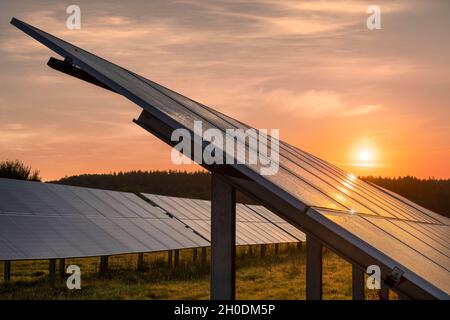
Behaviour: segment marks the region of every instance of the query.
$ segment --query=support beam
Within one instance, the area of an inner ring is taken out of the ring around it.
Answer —
[[[226,182],[220,174],[213,172],[212,177],[211,232],[211,299],[216,300],[235,300],[235,253],[236,231],[236,192],[234,188]]]
[[[397,293],[397,300],[410,300],[408,297]]]
[[[322,300],[322,245],[314,238],[307,234],[306,249],[306,300]]]
[[[250,245],[248,247],[248,254],[249,256],[253,256],[253,247],[254,246]]]
[[[382,282],[381,283],[381,288],[379,292],[379,299],[382,300],[389,300],[389,289],[387,285]]]
[[[173,266],[173,255],[172,250],[169,250],[168,253],[168,267],[170,270]]]
[[[180,251],[181,250],[178,249],[174,250],[174,266],[175,268],[179,266],[180,256]]]
[[[274,247],[275,251],[275,255],[278,256],[279,254],[279,245],[277,242],[275,245],[275,249]]]
[[[49,280],[51,285],[54,286],[56,282],[56,259],[49,259]]]
[[[202,247],[201,250],[201,263],[204,267],[206,265],[207,255],[207,249],[206,247]]]
[[[111,91],[117,93],[117,92],[108,86],[98,80],[83,70],[73,65],[70,61],[64,60],[64,61],[51,57],[47,63],[48,66],[60,72],[65,73],[74,77],[85,81],[103,88]]]
[[[261,246],[260,244],[260,258],[263,259],[265,257],[267,249],[267,245],[266,244],[262,244]]]
[[[302,249],[302,243],[300,240],[298,243],[297,241],[296,247],[298,251],[301,251]]]
[[[197,248],[193,248],[192,253],[192,261],[193,265],[196,265],[197,261],[198,253]]]
[[[59,261],[59,277],[62,279],[66,278],[65,277],[65,260],[64,258],[60,258]]]
[[[140,271],[141,272],[145,270],[144,259],[144,253],[138,253],[137,266],[138,271]]]
[[[108,271],[108,260],[109,256],[101,256],[100,259],[100,275],[101,277],[105,277],[107,275]]]
[[[11,261],[4,261],[4,286],[8,286],[11,276]]]
[[[364,292],[365,284],[365,276],[364,278],[365,272],[353,265],[352,266],[352,299],[355,300],[364,300],[365,296]]]

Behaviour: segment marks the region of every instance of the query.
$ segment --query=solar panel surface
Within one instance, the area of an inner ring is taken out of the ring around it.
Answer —
[[[6,179],[0,178],[0,260],[40,259],[96,256],[138,252],[148,252],[209,246],[209,242],[199,236],[180,222],[167,216],[163,211],[153,206],[134,194],[103,190]]]
[[[294,227],[290,228],[283,228],[285,224],[290,225],[283,220],[279,223],[270,221],[266,216],[266,212],[271,212],[259,206],[248,206],[240,203],[236,205],[236,245],[243,245],[285,243],[296,242],[305,240],[305,235],[300,231]],[[205,238],[210,239],[211,217],[211,204],[209,201],[176,197],[147,194],[141,194],[160,208],[181,221],[204,236]],[[292,233],[286,230],[296,229]]]

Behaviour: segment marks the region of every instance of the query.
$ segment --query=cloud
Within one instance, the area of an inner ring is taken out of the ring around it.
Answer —
[[[364,105],[360,106],[351,110],[348,110],[341,113],[341,116],[347,117],[358,116],[366,115],[372,113],[381,108],[381,105]]]
[[[294,116],[300,117],[315,118],[336,113],[340,110],[341,104],[339,97],[336,93],[327,91],[321,91],[311,90],[301,93],[297,93],[283,89],[280,89],[261,94],[262,103],[268,107],[277,110],[283,110]]]
[[[287,128],[285,139],[297,142],[311,146],[319,146],[331,130],[345,129],[335,135],[333,144],[346,134],[354,138],[362,130],[390,130],[389,134],[410,137],[388,120],[394,115],[397,123],[404,114],[416,119],[431,118],[420,132],[430,137],[431,128],[444,124],[449,115],[448,96],[448,77],[445,71],[448,64],[449,48],[443,31],[450,21],[442,9],[446,3],[376,1],[382,12],[382,30],[370,33],[365,26],[369,1],[226,0],[208,1],[181,0],[177,1],[157,0],[152,1],[136,0],[129,4],[118,1],[78,1],[82,11],[82,30],[67,30],[65,5],[55,5],[54,1],[43,0],[24,4],[19,1],[5,3],[0,14],[2,19],[0,57],[1,76],[0,99],[0,153],[5,154],[17,147],[31,149],[29,158],[43,156],[41,145],[51,154],[67,155],[67,167],[75,166],[73,146],[83,146],[85,153],[96,152],[103,165],[100,155],[121,165],[122,157],[118,151],[127,150],[143,160],[141,153],[147,149],[148,134],[129,123],[138,110],[133,104],[115,95],[47,68],[45,64],[52,52],[5,22],[14,15],[42,29],[245,122]],[[434,140],[448,147],[448,126]],[[6,123],[24,123],[25,128],[1,126]],[[152,163],[160,161],[165,155],[152,157]],[[26,137],[25,133],[32,129],[35,135]],[[123,167],[133,157],[127,155]],[[139,146],[134,142],[139,139],[143,141]],[[112,158],[111,150],[118,150]],[[302,133],[297,129],[302,122]],[[412,126],[408,120],[403,126]]]
[[[316,12],[321,13],[335,13],[351,15],[352,14],[365,14],[366,12],[367,6],[373,4],[371,1],[366,1],[330,0],[326,1],[322,0],[314,0],[298,1],[295,0],[291,1],[278,1],[277,4],[291,10]],[[391,1],[389,2],[383,2],[380,6],[384,13],[388,13],[400,11],[412,5],[406,5],[403,3],[396,3]]]
[[[309,90],[301,92],[296,92],[285,89],[274,89],[276,90],[264,91],[261,90],[252,92],[248,91],[243,92],[239,95],[230,95],[230,97],[246,95],[245,104],[258,106],[258,110],[262,110],[269,113],[282,113],[286,116],[298,118],[315,118],[338,117],[353,117],[367,115],[377,111],[382,106],[373,104],[363,105],[351,105],[343,103],[342,97],[338,92],[321,90]],[[232,101],[229,102],[232,104],[237,104]]]

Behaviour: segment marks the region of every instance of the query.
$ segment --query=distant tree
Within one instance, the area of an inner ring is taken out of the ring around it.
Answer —
[[[211,175],[205,171],[188,172],[184,171],[140,171],[119,172],[115,172],[107,174],[86,174],[75,176],[65,177],[57,181],[50,181],[52,183],[112,190],[128,192],[140,192],[180,197],[185,197],[209,200],[211,195]],[[256,202],[238,191],[237,196],[238,201],[253,204]]]
[[[436,179],[432,178],[424,179],[420,179],[410,176],[392,178],[368,176],[363,178],[364,180],[372,182],[380,186],[399,194],[412,201],[420,205],[432,210],[445,216],[450,217],[450,179]]]
[[[32,170],[31,166],[27,166],[19,160],[7,160],[0,162],[0,177],[5,178],[22,180],[37,181],[41,181],[41,177],[39,175],[39,170]]]
[[[58,181],[53,181],[53,183],[131,192],[141,192],[173,196],[195,198],[209,200],[211,195],[211,177],[209,173],[204,171],[193,172],[173,171],[131,171],[129,172],[121,172],[106,174],[87,174],[62,178]],[[364,180],[369,181],[401,195],[420,205],[430,209],[445,216],[450,217],[450,179],[420,179],[410,176],[394,178],[370,177],[363,177]],[[253,203],[257,202],[242,193],[237,193],[238,202]]]

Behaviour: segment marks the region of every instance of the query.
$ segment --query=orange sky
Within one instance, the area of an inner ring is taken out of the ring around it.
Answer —
[[[450,43],[448,35],[450,28],[450,6],[448,1],[377,1],[382,14],[382,30],[369,31],[366,27],[366,9],[373,1],[178,1],[78,1],[82,14],[82,30],[67,30],[65,24],[67,3],[59,1],[2,1],[0,16],[0,79],[0,159],[19,159],[40,170],[44,179],[55,179],[67,175],[138,169],[180,169],[170,163],[170,148],[130,121],[139,115],[139,108],[124,98],[54,71],[45,65],[51,52],[8,24],[12,15],[21,19],[258,128],[280,128],[280,138],[356,174],[393,176],[410,174],[420,177],[450,178]]]

